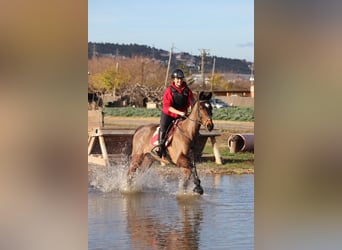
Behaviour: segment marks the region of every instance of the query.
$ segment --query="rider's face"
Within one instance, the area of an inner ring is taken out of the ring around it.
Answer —
[[[176,86],[177,87],[181,87],[182,83],[182,79],[178,78],[174,78],[174,82]]]

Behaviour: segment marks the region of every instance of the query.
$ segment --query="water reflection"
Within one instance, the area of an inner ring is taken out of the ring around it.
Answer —
[[[177,195],[178,182],[165,179],[165,183],[154,180],[154,185],[148,185],[142,189],[140,193],[132,194],[123,194],[117,189],[112,188],[113,184],[111,184],[110,192],[103,192],[89,186],[88,197],[88,249],[118,249],[122,250],[161,249],[233,249],[250,250],[254,249],[254,175],[230,176],[216,176],[203,176],[202,183],[206,193],[202,196],[186,195]],[[113,183],[113,176],[109,179]]]
[[[217,188],[221,185],[220,184],[221,181],[222,175],[218,174],[214,174],[213,179],[213,185],[216,189]]]
[[[161,202],[164,213],[156,212],[159,209],[151,209],[151,202],[155,202],[155,197],[141,194],[126,197],[127,211],[127,228],[131,238],[132,249],[198,249],[201,222],[203,217],[203,212],[198,202],[199,197],[177,198],[178,214],[176,214],[171,203],[167,202]],[[171,206],[168,210],[167,206]]]

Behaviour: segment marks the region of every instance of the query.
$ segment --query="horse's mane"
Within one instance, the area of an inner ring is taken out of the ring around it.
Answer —
[[[196,104],[198,107],[200,103],[203,102],[209,101],[212,95],[212,93],[210,92],[208,93],[202,92],[199,94],[199,98],[196,100],[195,101],[191,106],[191,110],[190,114],[192,113],[195,106]]]

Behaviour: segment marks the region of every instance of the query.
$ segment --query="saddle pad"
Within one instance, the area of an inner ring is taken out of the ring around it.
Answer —
[[[158,126],[152,136],[150,141],[151,145],[158,145],[159,141],[158,143],[158,134],[160,126],[159,128]]]

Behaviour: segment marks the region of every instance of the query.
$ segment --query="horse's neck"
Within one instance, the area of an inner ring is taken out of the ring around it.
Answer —
[[[197,115],[198,115],[198,107],[199,106],[195,105],[192,110],[189,116],[186,120],[183,121],[182,128],[187,134],[190,139],[193,139],[199,132],[200,126]]]

